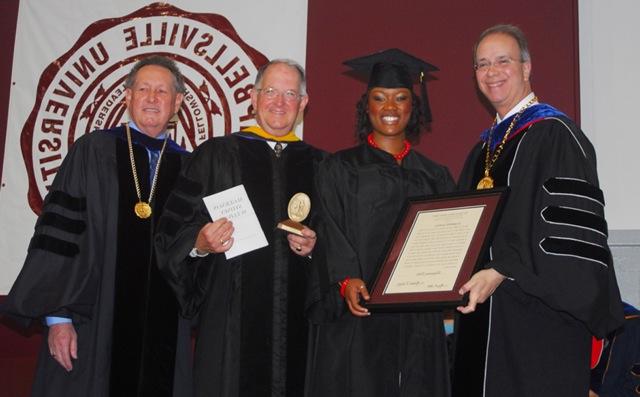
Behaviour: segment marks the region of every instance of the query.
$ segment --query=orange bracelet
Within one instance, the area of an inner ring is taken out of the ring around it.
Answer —
[[[339,291],[340,295],[344,298],[345,297],[345,293],[346,287],[350,279],[349,277],[346,277],[344,280],[338,283],[340,288]]]

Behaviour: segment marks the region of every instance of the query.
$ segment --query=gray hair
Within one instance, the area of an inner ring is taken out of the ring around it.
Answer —
[[[513,38],[518,44],[520,51],[520,62],[529,62],[531,59],[528,47],[528,42],[524,34],[521,29],[514,25],[506,24],[498,24],[483,31],[474,45],[473,50],[473,62],[476,62],[477,49],[481,41],[486,37],[493,34],[504,34]]]
[[[175,61],[166,57],[157,55],[152,55],[152,56],[144,58],[137,62],[133,67],[127,76],[124,86],[127,88],[131,88],[134,84],[138,71],[145,66],[154,65],[162,67],[170,71],[174,79],[174,87],[177,93],[185,93],[186,89],[183,75],[181,73]]]
[[[283,64],[288,66],[294,69],[299,73],[300,83],[299,87],[300,91],[300,95],[307,96],[306,85],[306,80],[304,68],[298,63],[290,59],[281,58],[272,60],[259,68],[255,81],[255,87],[260,89],[263,76],[266,70],[271,66],[277,64]]]

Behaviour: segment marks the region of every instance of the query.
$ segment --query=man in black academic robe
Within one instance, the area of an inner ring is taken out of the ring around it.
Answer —
[[[457,322],[453,386],[454,396],[526,397],[532,396],[585,397],[588,393],[590,373],[589,368],[592,337],[602,338],[622,324],[622,308],[607,239],[603,194],[598,185],[595,151],[583,132],[562,113],[547,104],[539,103],[529,84],[531,62],[524,36],[518,28],[508,25],[497,25],[482,34],[476,48],[476,76],[480,89],[497,111],[496,123],[482,134],[482,141],[473,148],[460,177],[459,185],[463,190],[509,186],[510,192],[484,266],[462,289],[461,293],[469,292],[469,306],[457,308],[462,313]]]
[[[174,394],[174,373],[183,364],[188,367],[189,330],[184,320],[179,322],[178,304],[172,291],[157,269],[153,243],[153,233],[165,202],[185,159],[185,152],[168,138],[167,125],[170,118],[180,107],[184,90],[183,79],[173,61],[160,57],[151,57],[138,62],[133,68],[125,85],[127,107],[132,121],[127,125],[88,134],[78,139],[71,148],[56,176],[37,222],[25,263],[3,306],[3,312],[26,319],[46,319],[47,325],[32,390],[32,396],[104,397],[109,396],[188,396],[190,388],[187,374]],[[150,204],[151,214],[146,218],[134,214],[134,206],[141,201]],[[180,361],[176,363],[176,350],[180,350]],[[178,333],[183,338],[177,349]]]
[[[293,236],[275,228],[278,222],[287,219],[287,204],[294,193],[305,192],[314,202],[313,183],[315,168],[322,155],[320,151],[299,140],[292,131],[297,118],[301,115],[307,102],[302,68],[289,60],[275,60],[261,68],[251,97],[258,125],[225,137],[209,140],[196,149],[188,166],[183,171],[173,193],[168,200],[156,240],[160,266],[175,290],[186,315],[198,315],[198,325],[194,369],[196,396],[234,396],[302,396],[304,386],[308,322],[304,317],[304,300],[310,263],[309,255],[315,243],[315,232],[305,227],[303,236]],[[240,185],[244,186],[269,245],[227,260],[224,254],[233,244],[232,222],[226,219],[211,219],[203,203],[203,197]]]

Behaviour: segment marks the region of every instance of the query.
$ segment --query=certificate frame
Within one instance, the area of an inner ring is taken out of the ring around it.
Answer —
[[[509,192],[508,187],[496,189],[408,198],[396,222],[392,236],[386,246],[376,278],[370,290],[370,300],[363,304],[372,311],[409,311],[442,310],[465,304],[467,297],[458,295],[459,289],[479,268],[489,246]],[[428,281],[431,274],[437,279],[436,284]],[[422,241],[437,241],[430,244]]]

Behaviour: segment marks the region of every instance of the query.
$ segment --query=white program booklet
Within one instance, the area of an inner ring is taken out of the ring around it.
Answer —
[[[220,218],[225,217],[233,222],[234,232],[232,236],[234,240],[233,245],[225,254],[226,258],[229,259],[254,250],[267,246],[268,244],[264,233],[243,185],[242,184],[232,188],[204,197],[203,200],[212,220],[216,220]]]

